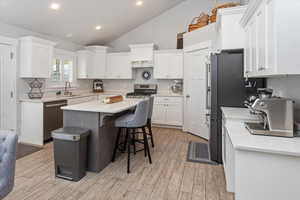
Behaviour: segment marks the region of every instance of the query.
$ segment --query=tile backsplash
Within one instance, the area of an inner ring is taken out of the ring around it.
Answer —
[[[158,84],[158,93],[169,93],[171,92],[170,88],[173,83],[173,80],[158,80],[153,78],[153,68],[135,68],[137,69],[133,69],[133,80],[103,80],[104,84],[104,89],[107,91],[126,91],[130,92],[133,91],[133,85],[136,84]],[[151,73],[151,77],[148,81],[142,78],[142,73],[145,71],[149,71]]]

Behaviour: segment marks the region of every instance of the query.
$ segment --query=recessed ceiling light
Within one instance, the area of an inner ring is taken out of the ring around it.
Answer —
[[[136,4],[136,6],[140,6],[143,5],[144,2],[142,1],[137,1]]]
[[[54,10],[59,10],[61,6],[59,5],[61,4],[56,3],[52,3],[50,6],[51,9]]]
[[[103,28],[100,26],[96,26],[95,29],[97,30],[101,30]]]
[[[72,35],[74,34],[70,33],[65,36],[68,38],[70,38],[74,36]]]

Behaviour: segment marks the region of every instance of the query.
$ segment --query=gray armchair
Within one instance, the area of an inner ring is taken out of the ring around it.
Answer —
[[[14,184],[15,168],[16,158],[17,138],[18,138],[16,134],[9,131],[0,131],[0,199],[2,199],[5,197],[12,191]]]

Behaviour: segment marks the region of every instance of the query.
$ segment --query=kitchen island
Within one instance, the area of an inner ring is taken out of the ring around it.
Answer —
[[[64,127],[78,127],[90,129],[91,133],[88,140],[88,159],[87,170],[93,172],[99,172],[103,169],[110,163],[117,134],[117,128],[113,126],[115,120],[120,114],[136,107],[136,106],[140,100],[134,99],[125,99],[124,101],[112,104],[105,104],[98,100],[69,106],[62,107],[63,113],[63,121]]]

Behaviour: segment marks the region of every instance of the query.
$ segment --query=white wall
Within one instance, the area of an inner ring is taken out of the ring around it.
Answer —
[[[295,116],[297,121],[300,122],[300,76],[289,76],[291,77],[286,77],[268,78],[267,81],[268,87],[274,89],[275,95],[279,96],[293,99],[295,102],[295,108],[296,108],[295,112]]]
[[[141,25],[133,30],[123,35],[117,39],[108,44],[108,45],[112,47],[117,51],[129,51],[128,44],[149,43],[155,43],[159,49],[172,49],[176,48],[176,42],[177,33],[183,32],[187,31],[187,27],[195,16],[199,16],[200,12],[209,12],[215,5],[216,1],[212,0],[186,0],[180,4],[168,10],[162,14]],[[235,1],[236,2],[241,2],[238,0],[217,0],[218,4]]]
[[[78,50],[82,48],[82,46],[66,40],[67,39],[58,38],[51,36],[35,32],[19,27],[7,24],[0,22],[0,35],[12,38],[17,38],[15,39],[25,36],[34,36],[53,41],[57,43],[56,48],[70,51],[74,51]],[[28,80],[20,79],[18,79],[18,90],[19,96],[24,96],[24,94],[28,92],[29,89],[28,84]],[[79,88],[83,88],[90,87],[90,85],[88,81],[78,81],[78,86]],[[44,86],[44,91],[48,92],[48,91],[52,92],[56,92],[52,89],[48,90],[48,86],[46,83]]]
[[[7,24],[0,22],[0,35],[3,36],[14,38],[19,38],[25,36],[34,36],[49,40],[56,42],[57,44],[56,48],[58,48],[73,51],[80,49],[82,46],[68,41],[65,39],[61,38],[57,38],[47,35],[35,32],[19,27]]]

